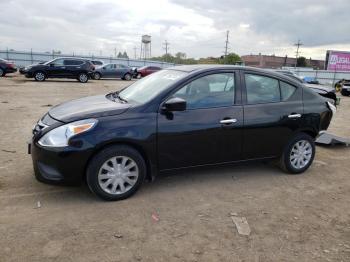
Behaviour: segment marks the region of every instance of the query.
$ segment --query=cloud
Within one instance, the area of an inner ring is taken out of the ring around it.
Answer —
[[[315,58],[324,58],[326,49],[337,48],[350,50],[349,18],[350,2],[346,0],[284,0],[249,0],[165,0],[151,1],[135,0],[131,3],[127,1],[103,0],[81,0],[77,5],[69,0],[52,1],[40,0],[32,0],[29,5],[27,0],[0,0],[1,9],[0,24],[0,49],[11,48],[19,50],[31,49],[41,51],[60,50],[66,52],[103,54],[112,55],[115,47],[118,51],[126,51],[133,56],[135,46],[139,48],[142,34],[152,34],[152,51],[154,55],[164,54],[162,43],[167,39],[170,43],[170,53],[186,52],[188,57],[217,56],[223,54],[226,30],[230,30],[230,50],[240,54],[261,53],[293,56],[295,51],[293,44],[299,39],[303,42],[302,55]]]

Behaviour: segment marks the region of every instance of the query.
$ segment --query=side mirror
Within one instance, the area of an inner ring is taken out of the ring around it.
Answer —
[[[186,109],[186,104],[187,104],[185,100],[181,98],[177,97],[175,97],[166,101],[163,105],[163,110],[172,112],[173,111],[185,111]]]

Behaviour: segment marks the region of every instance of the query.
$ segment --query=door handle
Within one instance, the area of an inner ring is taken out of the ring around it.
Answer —
[[[292,114],[288,115],[288,118],[295,119],[296,118],[300,118],[301,116],[301,114]]]
[[[224,119],[220,121],[220,124],[232,124],[237,122],[237,119]]]

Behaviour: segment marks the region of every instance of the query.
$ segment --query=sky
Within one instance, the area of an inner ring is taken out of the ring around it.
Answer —
[[[295,56],[296,47],[294,45],[299,39],[303,44],[300,50],[303,57],[318,59],[325,59],[326,49],[350,51],[350,0],[200,0],[131,0],[82,0],[78,1],[66,0],[0,0],[0,49],[6,49],[44,51],[59,50],[66,53],[103,55],[107,56],[114,55],[115,49],[119,52],[127,51],[130,58],[134,58],[136,46],[136,55],[140,55],[141,36],[148,33],[152,38],[152,57],[164,54],[164,40],[169,41],[169,53],[183,52],[194,58],[223,55],[227,30],[229,30],[229,51],[242,55],[263,53],[268,54]]]

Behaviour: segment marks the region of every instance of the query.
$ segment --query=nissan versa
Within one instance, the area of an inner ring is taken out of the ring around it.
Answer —
[[[36,178],[41,182],[64,183],[79,183],[85,180],[93,193],[106,200],[118,200],[127,198],[137,191],[145,179],[151,180],[161,171],[192,167],[261,159],[279,159],[279,165],[285,171],[292,174],[302,173],[312,164],[315,154],[314,140],[320,131],[327,129],[336,108],[330,101],[294,80],[281,74],[247,67],[199,65],[201,66],[180,66],[160,71],[138,81],[118,92],[78,99],[64,103],[53,108],[38,121],[33,130],[34,135],[29,145],[29,151],[32,156]]]

